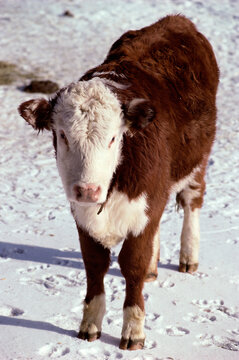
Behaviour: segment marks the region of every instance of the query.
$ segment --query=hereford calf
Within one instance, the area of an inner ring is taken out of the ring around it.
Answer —
[[[179,271],[192,273],[198,266],[199,234],[199,210],[202,205],[205,187],[204,174],[215,134],[216,107],[215,101],[219,72],[212,48],[206,38],[196,30],[191,21],[182,16],[166,16],[153,25],[137,31],[129,31],[113,44],[104,62],[96,68],[89,70],[79,81],[61,89],[51,100],[35,99],[20,104],[19,111],[22,117],[37,130],[52,130],[58,170],[77,226],[87,277],[87,291],[84,304],[83,319],[80,327],[79,338],[92,341],[100,337],[102,321],[105,311],[104,276],[109,266],[111,248],[122,241],[122,248],[119,255],[119,263],[126,282],[126,295],[124,305],[124,317],[120,348],[132,350],[142,348],[144,343],[144,302],[142,293],[144,281],[157,278],[157,264],[159,257],[159,225],[161,216],[171,192],[177,193],[177,203],[183,207],[184,214],[179,265]]]

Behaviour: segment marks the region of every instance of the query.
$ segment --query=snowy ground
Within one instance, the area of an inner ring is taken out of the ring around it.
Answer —
[[[56,169],[50,134],[36,135],[17,114],[16,108],[23,101],[32,97],[18,90],[25,82],[20,79],[10,85],[0,86],[1,121],[0,130],[0,235],[0,294],[0,359],[46,359],[50,358],[75,359],[120,359],[229,360],[238,359],[239,339],[239,269],[238,265],[239,223],[239,179],[238,168],[239,133],[238,118],[239,83],[239,0],[180,1],[130,0],[97,1],[69,0],[0,0],[0,61],[8,61],[18,65],[22,71],[33,72],[45,79],[57,81],[61,86],[79,78],[84,71],[102,61],[111,43],[125,31],[147,25],[167,14],[180,12],[190,17],[210,40],[215,50],[221,71],[221,81],[218,96],[218,133],[209,164],[205,202],[201,215],[201,247],[200,266],[198,272],[193,276],[177,273],[180,230],[182,222],[182,213],[177,214],[174,209],[174,198],[169,204],[162,219],[161,234],[161,258],[158,281],[145,285],[144,293],[146,308],[146,345],[143,351],[132,352],[118,350],[122,321],[122,311],[125,284],[117,264],[118,247],[113,251],[111,267],[105,281],[107,300],[107,311],[103,325],[102,338],[92,344],[75,338],[81,318],[82,304],[85,295],[86,281],[76,230]],[[75,17],[64,17],[60,15],[68,8]]]

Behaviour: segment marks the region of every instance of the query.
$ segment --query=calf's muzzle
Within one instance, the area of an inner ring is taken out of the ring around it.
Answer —
[[[95,184],[90,184],[76,185],[76,183],[73,187],[73,191],[75,199],[78,202],[97,203],[99,199],[101,192],[101,187]]]

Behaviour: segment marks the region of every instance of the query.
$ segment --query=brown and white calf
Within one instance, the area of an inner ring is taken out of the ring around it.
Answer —
[[[78,81],[62,89],[50,100],[34,99],[19,105],[20,115],[37,130],[52,130],[58,170],[77,226],[87,277],[87,293],[85,298],[83,317],[78,338],[92,341],[100,337],[102,322],[105,311],[104,276],[110,264],[110,249],[121,241],[122,247],[118,258],[122,273],[126,281],[126,295],[124,305],[124,317],[120,349],[142,349],[144,342],[144,302],[142,293],[144,281],[157,278],[157,264],[159,257],[159,227],[160,219],[170,194],[175,191],[177,202],[184,208],[184,218],[181,240],[179,271],[192,273],[198,266],[199,234],[199,210],[202,205],[205,186],[204,177],[209,155],[215,134],[216,109],[215,102],[219,72],[212,48],[206,38],[196,30],[191,21],[180,15],[166,17],[152,25],[137,31],[129,31],[113,44],[104,62],[99,66],[90,70]]]

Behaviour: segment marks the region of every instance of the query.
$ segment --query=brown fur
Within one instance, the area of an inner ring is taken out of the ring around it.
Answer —
[[[77,226],[78,231],[80,239],[81,248],[83,259],[85,266],[87,278],[87,292],[85,300],[87,304],[97,295],[104,293],[104,286],[103,282],[104,276],[109,268],[110,260],[110,250],[104,248],[101,244],[96,242],[95,240],[88,236],[88,234]]]

